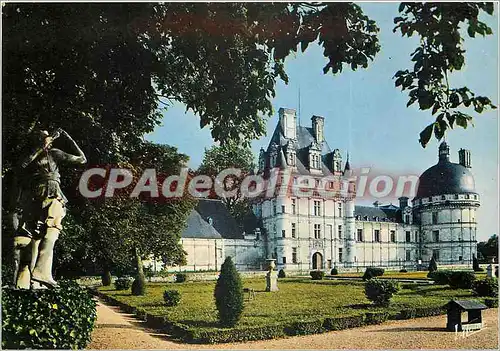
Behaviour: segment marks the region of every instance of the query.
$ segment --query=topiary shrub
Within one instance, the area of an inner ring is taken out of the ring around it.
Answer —
[[[175,278],[175,282],[177,283],[181,283],[187,281],[187,275],[184,273],[176,273]]]
[[[131,287],[131,291],[132,295],[138,296],[142,296],[145,295],[146,291],[146,282],[144,276],[140,275],[138,275],[133,282]]]
[[[454,289],[471,289],[475,280],[476,280],[475,274],[473,272],[463,271],[452,271],[451,274],[449,282],[450,287]]]
[[[474,272],[481,272],[485,270],[479,266],[479,262],[475,255],[473,255],[473,268]]]
[[[474,293],[476,296],[485,297],[494,297],[498,296],[498,280],[494,278],[484,278],[486,279],[478,280],[474,281],[472,285],[472,289]]]
[[[371,301],[377,306],[381,306],[385,307],[389,306],[390,300],[392,298],[393,294],[397,293],[400,289],[399,283],[395,281],[391,280],[383,280],[376,278],[372,278],[367,281],[365,285],[365,294],[367,298]]]
[[[429,272],[427,275],[428,278],[433,280],[435,285],[449,285],[452,272],[453,271],[447,270],[436,270],[438,271]]]
[[[338,275],[338,273],[339,273],[337,268],[333,268],[331,271],[331,275]]]
[[[165,290],[163,296],[164,302],[165,300],[165,305],[169,307],[176,306],[179,304],[181,297],[181,295],[179,291],[175,290]]]
[[[311,271],[310,270],[310,274],[312,278],[312,280],[322,280],[325,274],[323,271],[315,270]]]
[[[398,272],[403,273],[407,273],[408,271],[404,268],[403,268]]]
[[[110,286],[112,282],[111,272],[110,271],[106,271],[102,274],[101,279],[101,281],[103,286]]]
[[[218,311],[218,318],[221,325],[227,327],[234,326],[239,320],[243,311],[244,303],[243,285],[239,274],[236,269],[231,257],[227,257],[222,266],[220,274],[215,287],[214,294],[216,307]]]
[[[59,281],[60,287],[55,289],[33,290],[19,290],[6,288],[2,288],[2,349],[84,349],[90,341],[96,318],[96,302],[88,292],[73,281]]]
[[[284,270],[282,269],[280,269],[278,273],[278,278],[286,278],[286,274]]]
[[[122,278],[124,277],[117,279],[114,284],[116,290],[127,290],[130,288],[131,284],[131,280],[128,278]]]
[[[433,272],[437,271],[438,267],[437,268],[437,263],[434,256],[432,256],[432,257],[429,264],[428,270],[429,272]]]
[[[362,278],[363,280],[367,280],[371,279],[375,277],[381,276],[384,274],[385,270],[381,268],[371,267],[367,267],[364,274]]]

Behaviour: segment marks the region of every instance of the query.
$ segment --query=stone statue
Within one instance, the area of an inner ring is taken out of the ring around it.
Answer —
[[[15,208],[12,218],[12,223],[15,231],[14,238],[14,259],[15,263],[14,282],[16,288],[27,289],[33,288],[58,287],[52,276],[53,253],[54,245],[62,228],[62,220],[65,215],[65,207],[67,200],[60,188],[60,177],[58,165],[62,163],[85,164],[87,160],[84,154],[73,139],[63,129],[57,129],[52,136],[46,131],[40,131],[37,135],[37,149],[22,164],[20,168],[20,174],[16,174],[18,184],[15,202]],[[52,146],[53,141],[63,135],[73,146],[77,155],[68,154]]]
[[[266,275],[266,292],[272,292],[277,291],[279,290],[277,284],[277,272],[273,269],[276,267],[275,263],[275,259],[265,259],[268,263],[268,271]]]

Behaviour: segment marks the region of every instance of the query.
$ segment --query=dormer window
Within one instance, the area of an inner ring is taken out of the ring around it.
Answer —
[[[211,225],[213,225],[213,221],[212,217],[208,217],[207,220],[207,222]]]

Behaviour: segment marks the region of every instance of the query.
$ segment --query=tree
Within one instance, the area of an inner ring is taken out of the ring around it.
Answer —
[[[427,3],[401,3],[399,8],[400,16],[394,19],[395,27],[393,32],[400,31],[402,36],[411,37],[414,33],[421,37],[419,45],[411,55],[414,66],[412,70],[400,70],[395,75],[395,87],[401,87],[402,91],[408,90],[409,96],[407,107],[418,101],[420,110],[432,109],[432,115],[436,115],[435,121],[427,126],[420,134],[420,144],[425,147],[433,135],[440,141],[447,130],[458,126],[465,128],[472,123],[473,118],[470,114],[459,111],[465,108],[473,108],[476,113],[480,113],[489,108],[496,109],[489,98],[482,96],[476,96],[468,87],[452,88],[449,83],[449,77],[452,72],[462,70],[465,62],[463,40],[460,31],[462,25],[466,23],[468,35],[473,38],[477,33],[483,36],[492,34],[492,29],[478,19],[482,11],[492,16],[494,9],[493,3],[448,3],[431,2]]]
[[[437,271],[437,265],[436,260],[434,255],[433,255],[429,264],[428,271],[431,273]]]
[[[498,236],[497,234],[493,234],[486,242],[478,242],[477,245],[477,249],[478,255],[483,258],[481,259],[487,260],[493,258],[497,258],[498,256]]]
[[[243,288],[240,276],[231,258],[228,255],[221,267],[221,271],[215,287],[214,294],[216,306],[218,311],[218,315],[221,325],[228,327],[234,326],[239,320],[243,311],[244,305],[244,301]]]
[[[473,270],[476,272],[484,271],[483,270],[479,265],[479,262],[477,258],[476,259],[476,255],[473,255]]]
[[[217,177],[223,170],[234,169],[241,171],[239,175],[230,175],[224,178],[221,183],[217,183],[223,190],[229,193],[234,189],[234,195],[220,196],[216,193],[212,193],[211,197],[220,199],[223,201],[230,212],[240,223],[245,215],[251,210],[248,198],[245,198],[241,190],[241,184],[244,179],[254,168],[254,156],[252,150],[248,147],[242,146],[234,142],[230,142],[219,146],[213,146],[209,149],[205,149],[205,155],[197,173],[210,176],[215,182]]]

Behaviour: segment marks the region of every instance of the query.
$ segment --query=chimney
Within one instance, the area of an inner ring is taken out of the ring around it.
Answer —
[[[321,144],[323,142],[324,138],[323,132],[324,128],[324,117],[318,116],[314,116],[311,118],[312,122],[312,127],[316,141]]]
[[[280,108],[278,112],[279,114],[279,123],[283,134],[285,138],[290,139],[296,139],[296,110],[292,109],[284,108]]]
[[[439,147],[439,161],[442,162],[449,162],[449,147],[448,145],[445,141],[441,143]]]
[[[471,154],[470,150],[462,149],[460,149],[459,152],[459,164],[467,168],[471,168]]]
[[[398,198],[399,202],[399,206],[401,210],[402,210],[407,207],[408,207],[408,202],[409,198],[403,196]]]

